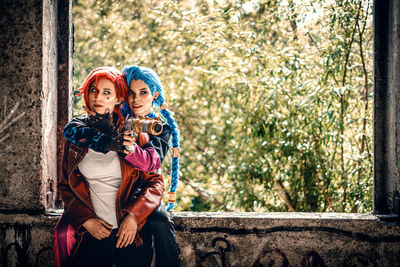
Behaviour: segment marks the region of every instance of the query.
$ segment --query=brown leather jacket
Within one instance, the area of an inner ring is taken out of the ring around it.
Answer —
[[[145,223],[147,218],[157,207],[160,203],[162,199],[164,188],[163,180],[162,176],[158,174],[139,171],[120,157],[121,168],[122,172],[122,182],[117,194],[116,204],[117,220],[119,225],[128,212],[135,217],[138,225],[139,231]],[[77,168],[78,165],[88,151],[88,148],[78,147],[70,142],[66,141],[64,145],[64,151],[62,169],[62,174],[58,181],[58,190],[64,203],[64,215],[79,234],[87,231],[81,226],[85,221],[91,218],[97,218],[92,204],[90,198],[88,185],[84,177]]]

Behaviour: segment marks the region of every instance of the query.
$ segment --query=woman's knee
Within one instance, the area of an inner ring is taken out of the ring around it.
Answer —
[[[168,213],[163,206],[159,206],[153,213],[149,218],[148,222],[153,230],[154,232],[154,229],[162,229],[164,228],[168,230],[171,226],[172,228],[172,222],[169,217]]]

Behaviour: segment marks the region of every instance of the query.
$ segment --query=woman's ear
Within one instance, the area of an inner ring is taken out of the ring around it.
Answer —
[[[154,101],[158,98],[159,94],[158,90],[157,92],[154,93],[153,97],[153,101]]]
[[[123,101],[123,98],[118,98],[118,102],[117,100],[116,106],[120,105]]]

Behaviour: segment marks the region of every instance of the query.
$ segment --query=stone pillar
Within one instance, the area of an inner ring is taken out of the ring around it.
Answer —
[[[1,86],[0,105],[0,212],[38,214],[53,206],[56,186],[55,182],[57,177],[57,142],[58,116],[63,124],[68,120],[68,99],[70,94],[71,60],[72,42],[70,37],[72,24],[72,1],[42,0],[1,0],[0,5],[0,82]],[[59,116],[57,108],[59,102],[60,109],[66,110]],[[58,87],[62,93],[58,100]]]
[[[375,0],[374,3],[374,210],[377,215],[383,215],[382,218],[391,219],[399,219],[400,189],[400,170],[399,166],[400,152],[400,49],[400,2],[396,0],[387,0],[379,1]]]
[[[42,129],[44,124],[43,120],[42,101],[43,97],[48,97],[44,91],[43,74],[43,1],[39,0],[24,1],[20,0],[2,0],[0,4],[0,44],[1,48],[0,57],[0,83],[2,88],[0,98],[1,102],[0,151],[0,195],[0,210],[7,212],[21,212],[36,213],[45,210],[40,198],[40,189],[43,176],[43,168],[40,163],[43,155]],[[50,65],[47,71],[51,71]]]

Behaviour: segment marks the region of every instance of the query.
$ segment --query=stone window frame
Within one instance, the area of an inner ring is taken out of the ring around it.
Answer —
[[[43,0],[43,92],[42,119],[43,123],[42,140],[42,157],[41,161],[42,171],[42,180],[40,196],[40,202],[44,209],[46,214],[59,214],[62,205],[61,200],[57,192],[57,179],[62,173],[61,165],[63,154],[63,131],[64,127],[72,118],[72,102],[73,90],[72,86],[73,66],[72,60],[73,52],[73,41],[72,0],[66,1],[61,1]],[[55,119],[51,116],[55,109],[57,114]],[[56,88],[56,94],[54,94],[54,88]]]
[[[400,10],[392,0],[386,0],[380,1],[374,0],[373,9],[374,53],[373,57],[374,63],[374,88],[373,129],[374,141],[373,145],[374,153],[374,214],[385,220],[398,220],[400,211],[400,170],[399,166],[400,152],[400,103],[400,74],[400,62],[400,27],[395,27],[399,25]],[[57,134],[57,173],[52,169],[42,177],[53,177],[45,180],[42,189],[42,198],[46,199],[45,208],[48,213],[57,207],[56,179],[61,173],[60,165],[62,158],[63,137],[62,133],[64,125],[72,118],[72,80],[73,68],[72,64],[73,42],[72,1],[58,1],[57,10],[57,54],[57,120],[56,124]],[[52,2],[48,0],[44,2]]]

